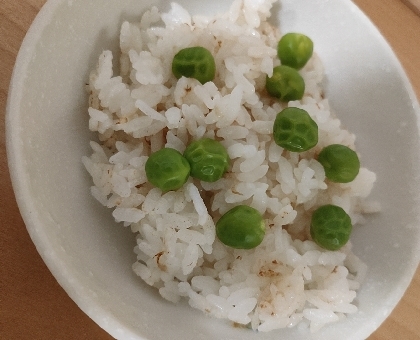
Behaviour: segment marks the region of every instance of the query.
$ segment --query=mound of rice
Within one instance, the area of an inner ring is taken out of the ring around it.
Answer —
[[[350,242],[338,251],[326,251],[310,240],[309,229],[311,212],[321,205],[331,203],[342,207],[350,216],[354,225],[363,222],[362,214],[378,211],[378,204],[366,201],[376,178],[375,174],[363,167],[354,182],[346,184],[332,183],[326,180],[323,168],[315,157],[324,146],[335,143],[343,144],[354,149],[355,136],[342,127],[340,121],[331,111],[322,89],[323,67],[316,54],[300,72],[306,83],[304,99],[283,104],[267,96],[264,90],[266,75],[272,76],[273,67],[279,65],[275,50],[281,33],[266,21],[275,0],[236,0],[228,13],[211,18],[190,16],[186,10],[174,3],[170,12],[161,14],[155,7],[144,13],[139,23],[124,22],[121,29],[118,76],[113,69],[113,54],[106,50],[100,55],[98,65],[90,76],[89,129],[98,133],[99,142],[90,142],[94,154],[82,160],[93,179],[92,195],[105,206],[112,209],[115,220],[131,228],[137,239],[136,253],[138,259],[132,268],[146,283],[157,288],[162,297],[174,303],[185,297],[191,306],[213,316],[260,331],[268,331],[300,324],[313,331],[357,311],[354,301],[367,268],[352,251]],[[203,137],[217,139],[226,147],[232,162],[230,171],[216,183],[206,183],[191,179],[179,190],[164,193],[147,182],[144,166],[149,154],[164,147],[174,148],[182,153],[188,143]],[[236,250],[225,246],[215,237],[215,223],[224,212],[239,204],[246,204],[259,210],[266,221],[267,233],[261,245],[251,250]],[[319,143],[315,148],[300,154],[286,151],[273,142],[271,133],[275,115],[288,105],[306,109],[319,126]],[[202,85],[195,79],[176,79],[171,72],[172,57],[182,48],[200,45],[214,54],[217,72],[215,80]]]

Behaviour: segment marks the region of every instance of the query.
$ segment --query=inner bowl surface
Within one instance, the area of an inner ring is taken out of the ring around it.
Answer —
[[[285,0],[274,6],[272,21],[280,26],[283,32],[296,31],[305,33],[313,38],[316,50],[324,63],[326,74],[326,93],[334,110],[347,128],[357,135],[356,141],[363,165],[377,173],[378,178],[372,197],[382,203],[382,213],[369,217],[366,226],[355,228],[352,238],[356,254],[369,265],[367,278],[358,295],[359,312],[312,335],[296,328],[257,334],[205,316],[184,304],[174,305],[160,298],[157,292],[132,273],[131,266],[135,259],[133,234],[113,221],[111,213],[92,198],[89,192],[91,181],[81,162],[82,156],[90,153],[89,140],[96,138],[88,130],[87,97],[84,86],[100,52],[105,49],[117,50],[119,29],[123,20],[135,21],[149,6],[156,5],[165,10],[169,8],[169,1],[109,0],[105,6],[100,0],[82,1],[50,0],[44,6],[27,35],[18,56],[10,88],[6,120],[8,157],[17,201],[29,232],[39,252],[57,280],[84,312],[114,337],[128,339],[275,339],[363,339],[373,332],[389,314],[404,293],[419,262],[419,203],[420,183],[418,103],[399,62],[379,32],[352,2],[347,0]],[[208,14],[226,11],[231,3],[222,0],[206,1],[181,0],[177,1],[194,14]]]

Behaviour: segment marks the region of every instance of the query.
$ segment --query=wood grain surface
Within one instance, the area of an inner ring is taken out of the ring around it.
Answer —
[[[413,10],[416,14],[420,16],[420,0],[402,0],[405,4]]]
[[[0,108],[1,112],[0,133],[0,261],[0,339],[5,340],[31,339],[36,340],[96,339],[101,340],[112,338],[82,312],[58,284],[39,256],[27,232],[16,204],[8,171],[5,146],[5,130],[4,117],[9,83],[17,54],[25,34],[45,0],[0,0]],[[420,18],[401,0],[355,0],[356,4],[367,14],[389,42],[403,65],[419,98],[420,98]],[[369,337],[369,340],[420,339],[420,269],[418,269],[413,281],[403,298],[391,315],[377,331]]]

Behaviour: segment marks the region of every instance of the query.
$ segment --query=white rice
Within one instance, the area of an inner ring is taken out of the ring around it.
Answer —
[[[323,250],[312,241],[308,232],[311,212],[320,205],[331,203],[341,206],[350,216],[354,225],[363,222],[362,214],[379,211],[378,203],[365,202],[376,179],[375,174],[362,167],[356,180],[348,184],[335,184],[326,180],[323,168],[314,157],[326,144],[339,143],[354,149],[355,136],[343,128],[331,109],[322,89],[323,67],[316,54],[300,72],[307,84],[303,100],[283,104],[266,96],[264,90],[265,78],[279,62],[276,55],[276,46],[281,34],[267,22],[274,0],[235,0],[229,12],[212,18],[192,17],[179,5],[173,3],[170,12],[161,14],[156,7],[146,12],[138,23],[123,23],[119,42],[121,49],[119,75],[112,68],[113,54],[104,50],[90,78],[89,128],[98,133],[100,143],[91,141],[92,155],[82,160],[93,179],[92,195],[105,206],[112,209],[115,220],[131,227],[137,238],[136,252],[138,259],[132,268],[146,283],[157,288],[162,297],[174,303],[185,297],[191,306],[211,315],[260,331],[266,331],[303,324],[315,331],[356,311],[355,297],[366,272],[366,266],[352,252],[351,242],[336,252]],[[164,193],[147,182],[144,165],[150,153],[167,146],[183,152],[188,143],[202,137],[216,138],[226,147],[232,162],[230,171],[216,183],[205,183],[190,178],[181,189]],[[248,204],[264,214],[267,232],[262,244],[251,250],[237,250],[226,247],[215,237],[215,223],[222,214],[238,204]],[[306,109],[319,126],[319,143],[315,148],[300,154],[285,151],[274,143],[271,137],[273,119],[287,105]],[[202,85],[194,79],[176,79],[171,72],[172,57],[182,48],[197,45],[205,47],[215,56],[217,74],[215,80]]]

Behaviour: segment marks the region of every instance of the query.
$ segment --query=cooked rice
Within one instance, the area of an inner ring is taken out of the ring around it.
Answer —
[[[191,306],[211,315],[261,331],[295,326],[300,323],[313,331],[357,311],[355,298],[366,271],[366,266],[352,251],[350,242],[338,251],[326,251],[310,240],[309,227],[311,212],[321,205],[331,203],[342,207],[356,224],[364,222],[362,214],[379,211],[378,203],[366,201],[376,179],[375,174],[363,167],[354,182],[346,184],[332,183],[326,180],[323,168],[315,157],[324,146],[338,142],[354,149],[355,136],[344,128],[331,110],[322,88],[323,66],[315,54],[300,72],[307,84],[303,100],[283,104],[267,96],[264,90],[266,74],[271,76],[273,67],[279,64],[276,54],[276,46],[281,33],[266,21],[275,0],[235,0],[229,12],[212,18],[192,17],[180,6],[173,3],[170,12],[161,14],[155,6],[145,13],[138,23],[123,22],[120,36],[119,75],[113,68],[113,54],[109,51],[103,51],[89,81],[89,129],[98,132],[99,142],[91,141],[92,155],[82,160],[93,180],[92,195],[105,206],[112,209],[115,220],[131,228],[137,239],[135,250],[138,259],[132,268],[146,283],[157,288],[162,297],[174,303],[185,297]],[[216,183],[205,183],[191,178],[180,190],[164,193],[147,182],[144,166],[149,154],[167,146],[183,152],[189,142],[203,137],[218,139],[226,148],[232,161],[230,171]],[[267,232],[262,244],[252,250],[239,250],[226,247],[215,237],[215,223],[222,214],[239,203],[255,207],[265,217]],[[274,118],[286,105],[306,109],[319,126],[319,142],[315,148],[300,154],[289,152],[276,145],[271,136]],[[176,79],[171,72],[172,58],[181,48],[197,45],[205,47],[214,55],[217,72],[215,80],[202,85],[194,79]]]

